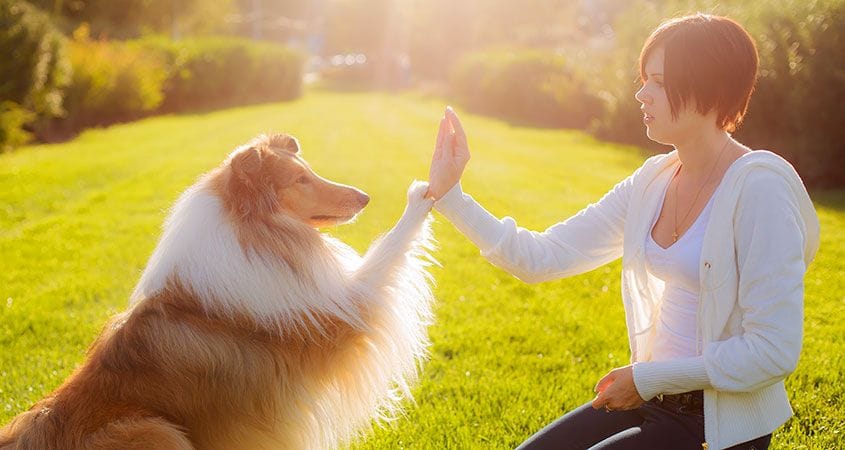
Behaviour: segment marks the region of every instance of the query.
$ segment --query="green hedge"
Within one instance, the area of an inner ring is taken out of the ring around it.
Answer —
[[[301,95],[305,55],[283,46],[237,38],[211,37],[193,38],[177,41],[172,41],[158,36],[137,41],[137,45],[161,57],[169,69],[163,90],[164,98],[161,110],[166,111],[180,111],[221,107],[256,102],[291,100]]]
[[[0,152],[28,141],[30,134],[24,127],[37,119],[56,116],[62,114],[62,90],[69,80],[70,67],[65,54],[64,37],[54,28],[46,14],[24,1],[16,0],[0,0],[0,76]]]
[[[134,43],[117,41],[93,41],[88,39],[86,31],[78,30],[69,46],[71,61],[74,69],[72,82],[65,94],[67,113],[65,124],[75,130],[88,126],[105,124],[135,119],[156,111],[163,101],[163,88],[167,73],[164,63],[156,54],[147,51]]]
[[[18,0],[0,0],[0,72],[0,152],[28,142],[33,130],[41,139],[48,140],[66,137],[85,127],[131,120],[156,113],[211,109],[250,103],[289,100],[301,96],[305,55],[283,46],[230,37],[198,37],[175,41],[162,37],[151,37],[130,41],[91,40],[86,25],[77,28],[70,43],[53,27],[48,16],[28,3]]]
[[[450,76],[450,87],[458,101],[469,110],[494,116],[518,123],[547,127],[588,128],[603,112],[603,103],[587,87],[586,81],[573,68],[568,66],[563,56],[549,52],[530,50],[513,51],[490,51],[470,54],[460,59]]]
[[[290,100],[302,94],[303,55],[285,47],[236,38],[210,37],[173,41],[159,36],[129,41],[90,40],[85,26],[78,29],[69,45],[73,73],[72,82],[65,92],[66,115],[63,119],[52,122],[39,133],[48,138],[67,136],[85,127],[131,120],[158,113],[211,109],[256,102]]]

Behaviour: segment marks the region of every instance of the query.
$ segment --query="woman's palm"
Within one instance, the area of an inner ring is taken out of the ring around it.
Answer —
[[[441,197],[447,192],[459,181],[463,171],[470,157],[466,136],[457,115],[448,107],[445,117],[441,119],[434,154],[432,158],[429,175],[429,195],[437,199]]]

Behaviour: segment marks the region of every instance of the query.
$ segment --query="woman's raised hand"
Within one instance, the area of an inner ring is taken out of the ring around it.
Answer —
[[[466,135],[457,116],[451,107],[447,107],[444,116],[441,120],[434,152],[430,167],[428,196],[438,200],[458,182],[466,165],[470,158]]]

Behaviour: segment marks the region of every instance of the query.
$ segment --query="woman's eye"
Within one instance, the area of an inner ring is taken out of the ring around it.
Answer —
[[[305,184],[308,183],[309,180],[307,176],[302,176],[298,178],[296,182],[301,184]]]

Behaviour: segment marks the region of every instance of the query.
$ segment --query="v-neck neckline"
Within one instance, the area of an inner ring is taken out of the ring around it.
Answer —
[[[716,187],[710,195],[705,205],[698,214],[692,224],[673,242],[665,248],[658,243],[656,241],[653,236],[654,228],[664,207],[665,200],[672,181],[677,175],[681,168],[681,164],[678,164],[664,189],[662,197],[659,203],[659,208],[657,212],[657,218],[653,220],[652,224],[649,228],[649,238],[661,251],[668,251],[673,248],[686,237],[690,230],[692,230],[701,219],[707,209],[712,201],[722,181],[721,178]],[[736,161],[735,159],[725,172],[725,174]],[[724,173],[722,178],[724,180]]]

